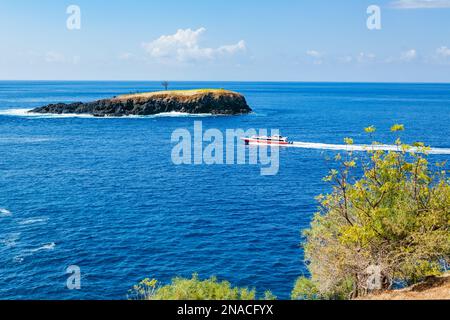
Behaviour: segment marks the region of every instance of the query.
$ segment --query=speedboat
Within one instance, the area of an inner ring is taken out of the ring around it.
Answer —
[[[265,145],[276,145],[283,146],[292,144],[292,142],[289,142],[288,138],[277,135],[273,135],[275,136],[253,136],[249,138],[241,138],[241,140],[243,140],[246,145],[254,144]]]

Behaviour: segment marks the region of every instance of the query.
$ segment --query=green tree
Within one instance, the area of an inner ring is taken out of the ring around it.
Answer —
[[[170,84],[168,81],[165,81],[161,82],[161,84],[164,88],[165,91],[167,91]]]
[[[311,275],[311,279],[299,278],[292,294],[293,299],[341,299],[358,297],[376,289],[384,290],[390,289],[394,281],[402,281],[409,285],[415,283],[427,276],[439,274],[450,260],[450,184],[446,174],[445,163],[437,164],[433,167],[429,164],[427,153],[428,149],[420,142],[412,146],[404,145],[398,137],[396,144],[398,150],[387,152],[374,147],[368,147],[368,156],[357,158],[353,152],[336,156],[337,165],[324,180],[332,185],[332,193],[319,196],[320,210],[315,216],[309,229],[304,232],[305,240],[304,249],[309,271]],[[394,125],[390,131],[397,133],[404,130],[404,125]],[[374,126],[365,129],[368,134],[375,132]],[[352,144],[354,140],[346,139],[346,143]]]
[[[291,295],[292,300],[318,300],[322,298],[322,296],[317,287],[313,282],[312,280],[306,277],[301,277],[299,278],[298,278],[294,286],[294,288]]]
[[[245,288],[232,287],[230,283],[226,281],[219,282],[215,277],[201,281],[195,273],[191,279],[187,279],[178,277],[174,278],[171,283],[167,285],[159,286],[157,280],[153,279],[146,279],[142,281],[132,289],[129,295],[131,299],[160,300],[256,300],[256,291]],[[273,300],[277,298],[268,291],[264,295],[264,300]]]

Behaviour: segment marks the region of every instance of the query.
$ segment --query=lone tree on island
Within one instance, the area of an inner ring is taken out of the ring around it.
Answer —
[[[169,86],[169,82],[168,81],[164,81],[160,84],[165,88],[165,91],[167,91]]]

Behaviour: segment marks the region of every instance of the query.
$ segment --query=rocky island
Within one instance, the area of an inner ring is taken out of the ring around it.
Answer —
[[[31,110],[30,113],[53,114],[90,114],[98,117],[117,116],[128,116],[135,115],[142,116],[173,112],[196,114],[231,115],[249,114],[252,110],[248,105],[244,96],[238,93],[221,89],[201,89],[199,90],[185,90],[152,92],[122,95],[113,98],[84,103],[80,102],[65,104],[66,103],[51,104]]]

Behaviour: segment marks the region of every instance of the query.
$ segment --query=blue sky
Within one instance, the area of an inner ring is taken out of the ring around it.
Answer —
[[[202,0],[181,1],[95,0],[50,1],[1,0],[0,5],[0,79],[61,80],[213,80],[260,81],[333,81],[450,82],[450,0],[279,0],[275,1],[237,0],[220,1]],[[368,15],[366,11],[369,5],[378,5],[381,9],[381,30],[369,30],[366,25]],[[69,5],[77,5],[81,10],[81,29],[69,31],[65,21],[70,17],[65,11]]]

